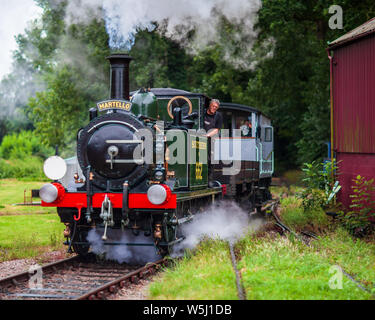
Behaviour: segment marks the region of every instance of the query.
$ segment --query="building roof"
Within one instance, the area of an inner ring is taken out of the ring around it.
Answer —
[[[373,33],[375,32],[375,17],[370,20],[366,22],[358,27],[347,33],[335,40],[329,43],[329,48],[332,49],[363,37]]]

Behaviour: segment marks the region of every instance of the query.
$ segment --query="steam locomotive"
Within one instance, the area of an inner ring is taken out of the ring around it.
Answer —
[[[44,173],[53,181],[45,185],[38,191],[43,207],[56,207],[61,221],[66,227],[64,233],[69,250],[84,255],[91,249],[87,238],[90,230],[98,231],[105,245],[140,246],[144,245],[153,246],[163,255],[168,254],[172,247],[184,239],[180,226],[194,219],[195,214],[211,203],[223,198],[235,200],[250,212],[270,197],[269,188],[274,168],[273,153],[273,129],[269,118],[256,109],[238,104],[222,103],[219,110],[224,118],[220,137],[209,141],[204,132],[204,115],[211,99],[205,95],[169,88],[143,89],[129,93],[129,66],[132,58],[125,54],[114,54],[108,57],[111,67],[110,100],[98,102],[96,107],[89,110],[89,123],[77,132],[77,157],[65,160],[56,155],[47,159],[44,165]],[[124,242],[111,237],[109,230],[117,230],[121,234],[132,234],[135,242]],[[152,240],[145,243],[136,240],[139,234]]]

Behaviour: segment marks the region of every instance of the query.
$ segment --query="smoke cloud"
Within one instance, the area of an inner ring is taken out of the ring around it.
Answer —
[[[208,0],[204,1],[192,0],[161,0],[157,1],[145,0],[70,0],[67,9],[67,22],[72,23],[88,21],[94,18],[104,18],[110,41],[109,46],[114,50],[120,49],[130,50],[134,43],[136,33],[140,30],[146,30],[151,31],[155,29],[157,23],[166,36],[177,41],[191,53],[195,53],[217,43],[223,44],[220,25],[223,18],[241,27],[231,36],[231,42],[226,41],[224,48],[224,59],[238,67],[245,68],[251,68],[255,66],[249,60],[254,59],[254,53],[252,48],[258,34],[254,27],[257,21],[257,14],[261,6],[261,0]]]
[[[17,45],[14,37],[23,31],[27,26],[28,22],[40,16],[42,10],[36,4],[33,0],[14,0],[12,1],[1,1],[1,7],[2,17],[0,20],[0,37],[2,48],[0,52],[0,78],[2,78],[11,71],[12,63],[12,51],[16,49]]]
[[[182,254],[185,249],[192,249],[196,247],[202,239],[206,238],[213,239],[219,239],[234,243],[245,236],[246,234],[257,231],[264,223],[264,220],[260,218],[251,218],[248,212],[240,208],[235,202],[229,201],[224,201],[216,203],[203,212],[194,216],[194,221],[182,226],[182,232],[186,239],[183,241],[174,248],[173,256],[177,256]]]
[[[157,255],[156,249],[153,245],[153,241],[152,237],[145,237],[142,233],[138,236],[131,235],[128,229],[126,233],[119,230],[108,229],[107,235],[108,239],[105,243],[102,239],[102,236],[104,232],[104,229],[96,229],[89,232],[87,239],[91,246],[92,252],[98,255],[105,255],[106,260],[112,260],[121,263],[135,264],[138,265],[145,264],[149,262],[154,262],[162,258],[158,253]],[[115,245],[104,245],[109,242],[126,243],[135,243],[150,244],[153,246],[137,246]]]
[[[25,115],[16,108],[25,106],[30,96],[34,95],[36,91],[44,89],[44,85],[42,81],[34,80],[35,72],[25,63],[15,63],[13,57],[14,50],[18,49],[15,37],[31,26],[33,22],[41,16],[42,9],[36,5],[35,0],[16,0],[14,1],[4,1],[1,3],[2,15],[0,22],[0,38],[2,46],[0,53],[0,112],[0,121],[14,119],[21,121],[26,121]]]
[[[229,201],[222,201],[210,206],[207,210],[194,216],[194,220],[182,226],[181,232],[185,238],[182,242],[174,246],[171,256],[174,257],[181,256],[186,249],[193,249],[204,239],[219,239],[234,243],[249,233],[257,231],[265,223],[263,219],[250,217],[247,211],[240,208],[236,203]],[[100,255],[105,255],[106,259],[116,261],[120,263],[125,262],[131,264],[144,264],[148,262],[154,262],[161,259],[154,246],[142,246],[106,245],[102,238],[104,229],[96,229],[89,232],[87,239],[91,246],[93,253]],[[153,237],[146,237],[141,233],[137,237],[130,233],[130,230],[123,232],[119,230],[108,229],[108,238],[107,243],[111,242],[132,243],[143,243],[153,244]]]

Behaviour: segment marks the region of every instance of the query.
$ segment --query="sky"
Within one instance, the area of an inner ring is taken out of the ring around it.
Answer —
[[[41,13],[42,10],[35,4],[34,0],[0,0],[0,10],[1,14],[0,25],[0,42],[1,46],[0,55],[0,80],[11,71],[12,57],[12,51],[16,49],[17,47],[14,37],[15,36],[23,32],[27,25],[27,22],[38,17]]]

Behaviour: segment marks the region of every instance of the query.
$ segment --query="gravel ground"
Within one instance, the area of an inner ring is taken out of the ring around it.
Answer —
[[[149,300],[148,295],[148,288],[152,281],[152,278],[148,279],[142,279],[137,283],[139,284],[132,284],[127,287],[120,290],[114,295],[108,297],[108,300]]]
[[[51,252],[45,253],[39,258],[37,259],[23,259],[7,261],[0,263],[0,279],[5,278],[12,275],[23,272],[28,271],[31,266],[37,264],[46,264],[51,263],[66,257],[65,251],[55,251]]]
[[[28,271],[31,266],[37,264],[43,265],[54,262],[58,260],[63,259],[67,257],[65,251],[55,251],[53,252],[45,253],[40,257],[36,259],[21,259],[17,260],[7,261],[0,263],[0,279],[5,278],[12,275],[23,272]],[[149,286],[152,281],[152,277],[145,279],[140,279],[137,284],[131,284],[125,288],[121,289],[115,294],[111,295],[106,298],[109,300],[148,300],[148,290]]]

